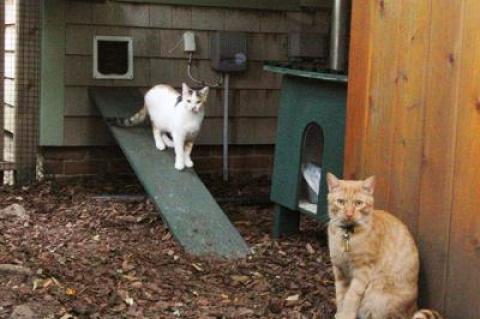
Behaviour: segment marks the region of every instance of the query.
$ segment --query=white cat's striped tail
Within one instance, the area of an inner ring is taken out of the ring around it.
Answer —
[[[115,126],[124,127],[128,127],[140,124],[141,123],[146,119],[148,112],[147,113],[147,109],[144,105],[138,112],[127,118],[108,118],[106,119],[108,123]]]
[[[413,319],[443,319],[443,318],[437,311],[426,309],[423,309],[416,311],[412,318]]]

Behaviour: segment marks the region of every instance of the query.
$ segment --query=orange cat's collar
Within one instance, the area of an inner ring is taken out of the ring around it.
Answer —
[[[355,229],[355,225],[353,224],[350,224],[346,225],[341,225],[338,227],[345,231],[345,233],[352,234],[354,233]]]

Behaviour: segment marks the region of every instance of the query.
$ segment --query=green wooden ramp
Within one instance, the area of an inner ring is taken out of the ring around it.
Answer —
[[[136,174],[146,191],[157,207],[163,220],[168,226],[174,237],[189,253],[196,255],[212,255],[228,258],[235,258],[244,257],[249,251],[248,247],[236,229],[229,220],[192,168],[180,172],[174,169],[174,155],[172,149],[162,152],[156,149],[153,140],[151,129],[145,126],[126,128],[121,128],[110,126],[111,131]],[[100,111],[104,118],[117,117],[126,117],[138,111],[143,102],[143,97],[138,90],[126,88],[90,88],[90,98]]]

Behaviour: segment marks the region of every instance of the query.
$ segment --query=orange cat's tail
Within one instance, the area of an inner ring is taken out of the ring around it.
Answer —
[[[413,319],[443,319],[443,317],[436,311],[431,310],[427,309],[422,309],[415,312],[415,313],[412,318]]]

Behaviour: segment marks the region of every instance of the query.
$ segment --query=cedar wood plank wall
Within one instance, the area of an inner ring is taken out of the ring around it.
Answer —
[[[474,0],[379,0],[353,0],[347,125],[345,178],[362,178],[375,173],[378,179],[377,208],[386,208],[404,220],[415,235],[419,246],[422,263],[420,294],[420,304],[441,310],[450,319],[480,319],[480,165],[477,161],[480,156],[480,1]]]
[[[100,145],[112,143],[110,136],[95,110],[88,101],[87,87],[91,85],[110,86],[133,86],[144,88],[157,83],[167,83],[179,86],[186,78],[186,57],[181,44],[174,48],[185,30],[194,30],[197,35],[198,51],[195,55],[194,73],[211,81],[216,79],[216,74],[210,69],[209,52],[209,35],[216,30],[248,31],[249,66],[245,73],[231,76],[231,102],[232,126],[231,139],[233,144],[274,144],[276,117],[281,79],[279,75],[262,71],[264,60],[286,61],[287,57],[287,32],[304,30],[326,33],[329,27],[329,8],[312,13],[230,9],[201,7],[122,3],[115,2],[97,3],[82,1],[68,1],[65,9],[66,29],[65,85],[64,146],[83,146]],[[116,80],[92,80],[92,40],[95,35],[130,35],[134,37],[135,77],[134,81]],[[220,144],[222,131],[222,90],[211,90],[207,110],[207,117],[199,140],[200,144]]]

